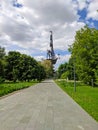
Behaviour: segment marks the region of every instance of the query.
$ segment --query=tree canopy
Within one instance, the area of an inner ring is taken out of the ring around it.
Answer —
[[[20,81],[27,81],[25,80],[29,81],[33,79],[34,80],[36,79],[40,81],[41,80],[45,78],[46,77],[46,73],[44,67],[40,64],[32,57],[25,54],[21,54],[20,52],[12,51],[9,52],[8,55],[5,55],[5,49],[1,47],[0,48],[0,58],[1,56],[0,63],[0,79],[3,79],[12,81],[16,82],[17,80]]]
[[[74,77],[74,71],[75,73],[76,80],[79,80],[84,82],[85,83],[89,84],[98,85],[98,30],[97,30],[93,28],[88,28],[86,25],[85,27],[76,32],[75,40],[71,47],[70,45],[70,47],[69,50],[71,54],[71,58],[70,58],[68,63],[61,64],[58,69],[58,77],[61,78],[66,78],[73,79]],[[75,68],[75,72],[74,70]]]
[[[43,60],[41,63],[41,64],[44,68],[46,73],[46,77],[49,78],[49,77],[53,77],[53,65],[51,61],[52,60]]]
[[[80,80],[84,81],[86,83],[91,84],[93,79],[94,84],[96,84],[96,80],[98,79],[98,30],[92,28],[88,28],[86,25],[85,27],[78,31],[77,31],[74,43],[73,44],[69,49],[71,53],[71,61],[72,59],[76,67],[76,72]]]

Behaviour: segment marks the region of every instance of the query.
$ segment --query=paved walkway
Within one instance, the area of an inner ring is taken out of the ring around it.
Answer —
[[[0,130],[98,130],[98,123],[91,117],[78,105],[64,92],[51,80],[47,80],[42,83],[40,83],[32,87],[25,89],[7,97],[6,98],[0,99]]]

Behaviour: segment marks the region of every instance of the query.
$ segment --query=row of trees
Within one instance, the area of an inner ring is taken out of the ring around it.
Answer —
[[[46,77],[49,78],[53,77],[54,71],[53,65],[51,61],[52,60],[46,60],[48,59],[41,61],[41,64],[44,68],[46,73]]]
[[[69,63],[64,62],[66,63],[60,65],[57,72],[58,78],[66,79],[73,80],[74,78],[74,67],[73,62],[72,64],[69,60]]]
[[[46,77],[46,73],[44,67],[33,58],[32,57],[25,54],[22,54],[18,52],[14,51],[10,51],[7,56],[5,53],[5,49],[1,47],[0,48],[0,80],[8,80],[16,82],[17,80],[20,81],[26,81],[26,80],[28,81],[34,79],[34,80],[36,79],[40,81],[41,80],[45,78]]]
[[[58,71],[58,76],[64,78],[64,77],[68,77],[69,79],[73,79],[74,72],[74,68],[75,69],[77,80],[80,80],[91,85],[93,80],[93,84],[95,85],[97,84],[98,76],[98,30],[89,28],[86,25],[85,27],[78,31],[77,31],[76,35],[75,40],[72,46],[70,46],[69,50],[71,53],[71,57],[69,61],[69,63],[65,63],[65,64],[59,66]]]

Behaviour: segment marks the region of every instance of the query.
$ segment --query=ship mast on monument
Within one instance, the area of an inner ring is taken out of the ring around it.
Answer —
[[[58,58],[55,56],[53,45],[53,33],[54,32],[50,31],[50,50],[47,50],[47,60],[50,60],[53,65],[56,64]]]

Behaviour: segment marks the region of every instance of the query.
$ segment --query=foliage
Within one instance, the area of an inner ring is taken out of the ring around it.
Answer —
[[[2,57],[2,59],[0,59],[0,81],[1,83],[4,79],[5,77],[5,80],[14,81],[14,82],[19,81],[29,81],[33,79],[36,80],[36,79],[40,81],[44,79],[45,79],[46,75],[44,67],[40,64],[32,57],[25,54],[22,54],[18,52],[14,51],[10,51],[7,56],[6,54],[5,56],[4,48],[1,48],[0,46],[0,55],[1,55],[0,57]]]
[[[2,83],[6,80],[4,78],[0,76],[0,83]]]
[[[58,78],[64,78],[62,79],[66,78],[64,79],[68,78],[69,80],[73,80],[74,76],[74,66],[72,60],[71,62],[71,58],[68,63],[64,62],[66,63],[60,65],[58,69]]]
[[[14,91],[26,88],[37,83],[38,82],[33,81],[31,82],[19,82],[13,83],[15,82],[9,82],[1,83],[0,86],[0,96],[3,96]]]
[[[64,72],[61,76],[61,79],[67,79],[69,75],[69,72],[68,71]]]
[[[60,81],[56,81],[57,84],[66,92],[82,107],[84,109],[96,120],[98,121],[98,88],[96,87],[94,88],[90,86],[88,86],[80,82],[77,82],[77,85],[76,92],[74,92],[74,83],[72,82]]]
[[[6,59],[5,73],[5,77],[7,80],[11,80],[16,81],[18,78],[18,74],[19,70],[18,72],[19,67],[20,57],[21,54],[19,52],[11,51],[10,51],[6,57],[5,59]]]
[[[44,67],[40,64],[38,64],[38,69],[36,69],[36,73],[37,75],[36,76],[39,81],[41,81],[41,80],[46,78],[46,73]]]
[[[4,81],[4,72],[5,60],[4,62],[5,54],[5,49],[0,46],[0,83]]]
[[[58,69],[58,78],[60,78],[63,73],[67,70],[67,65],[69,64],[65,63],[63,64],[61,64]]]
[[[81,80],[85,83],[87,83],[91,85],[92,81],[91,83],[92,78],[94,82],[94,85],[96,85],[96,80],[98,77],[98,30],[94,29],[91,29],[87,27],[82,28],[81,30],[77,31],[74,44],[69,48],[69,49],[71,53],[71,58],[70,60],[74,62],[72,63],[75,63],[76,68],[76,72],[79,78],[79,80]]]
[[[5,48],[2,48],[0,45],[0,59],[3,59],[5,55]]]
[[[41,64],[44,68],[46,73],[46,77],[48,78],[53,76],[53,68],[51,60],[45,60],[41,62]]]

